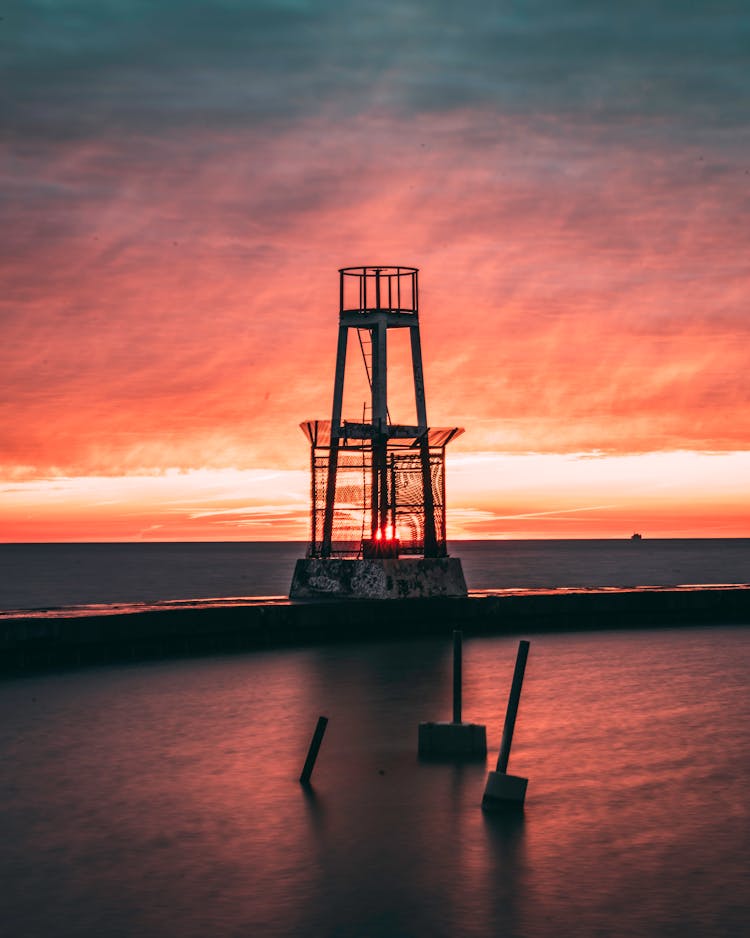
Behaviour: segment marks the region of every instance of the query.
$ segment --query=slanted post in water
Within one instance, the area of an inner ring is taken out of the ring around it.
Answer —
[[[299,780],[301,784],[308,785],[328,722],[328,718],[324,716],[320,716],[317,723],[310,745],[304,767]]]
[[[519,645],[506,714],[502,739],[497,764],[497,772],[507,773],[507,768],[518,709],[530,642],[522,640]]]
[[[453,637],[453,724],[459,724],[462,722],[462,632],[459,630],[453,630]]]
[[[481,808],[489,810],[512,807],[521,808],[524,802],[528,779],[507,774],[507,768],[529,647],[529,641],[522,640],[519,645],[506,715],[501,745],[498,757],[496,772],[489,771]]]

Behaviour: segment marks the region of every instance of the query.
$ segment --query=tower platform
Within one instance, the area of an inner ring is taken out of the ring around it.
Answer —
[[[449,557],[435,558],[385,558],[363,559],[309,558],[297,560],[290,591],[290,600],[326,599],[401,599],[439,597],[460,598],[467,597],[467,588],[460,559]]]

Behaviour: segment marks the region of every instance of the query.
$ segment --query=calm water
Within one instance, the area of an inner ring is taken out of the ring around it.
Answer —
[[[103,604],[227,597],[287,595],[296,558],[304,555],[305,545],[285,543],[185,543],[179,544],[98,544],[0,545],[0,610],[30,609],[98,603]],[[673,586],[687,584],[750,583],[750,539],[697,539],[693,540],[595,541],[474,541],[453,543],[450,553],[461,558],[470,590],[518,588]]]
[[[749,869],[750,629],[716,629],[533,637],[509,770],[530,779],[525,814],[516,823],[484,816],[479,808],[487,767],[422,764],[415,758],[418,722],[450,718],[450,642],[336,647],[93,670],[0,682],[0,877],[0,932],[14,936],[438,936],[740,936],[750,917]],[[489,766],[494,766],[517,641],[497,638],[466,641],[464,717],[488,726]],[[331,718],[308,796],[296,782],[316,718],[322,712]]]

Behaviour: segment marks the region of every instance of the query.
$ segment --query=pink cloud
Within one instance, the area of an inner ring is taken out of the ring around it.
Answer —
[[[666,151],[644,143],[618,148],[602,137],[478,112],[416,118],[408,128],[386,113],[375,113],[343,125],[319,117],[273,133],[213,133],[117,143],[108,138],[37,154],[29,174],[18,173],[4,240],[8,246],[2,326],[4,401],[0,422],[5,472],[118,474],[178,467],[306,466],[305,444],[295,425],[304,418],[328,416],[332,383],[339,265],[385,261],[421,266],[423,336],[429,411],[433,424],[463,424],[470,432],[457,444],[462,450],[639,452],[662,449],[744,449],[748,440],[746,276],[747,236],[731,166],[708,172],[699,166],[697,150]]]

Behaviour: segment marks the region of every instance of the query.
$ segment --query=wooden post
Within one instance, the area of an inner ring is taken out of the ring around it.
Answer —
[[[454,629],[453,634],[453,723],[462,723],[462,632]]]
[[[320,716],[317,723],[310,745],[306,761],[299,780],[301,784],[308,785],[328,722],[328,718],[324,716]]]
[[[515,667],[506,715],[503,733],[497,764],[497,772],[506,773],[520,697],[525,669],[530,643],[523,639],[519,644]]]

